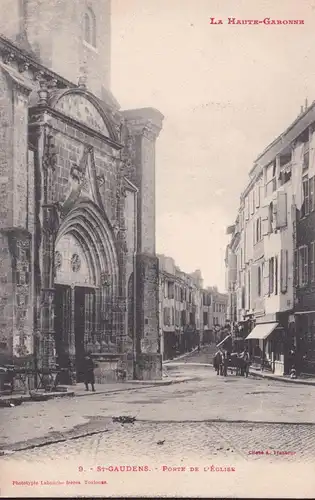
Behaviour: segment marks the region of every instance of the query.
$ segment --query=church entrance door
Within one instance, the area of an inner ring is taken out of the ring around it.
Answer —
[[[76,287],[74,293],[75,300],[74,321],[75,343],[76,365],[77,382],[83,382],[83,365],[84,357],[87,352],[87,345],[95,330],[95,290],[82,287]]]

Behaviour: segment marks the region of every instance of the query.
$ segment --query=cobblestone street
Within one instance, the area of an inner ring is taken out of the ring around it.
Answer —
[[[3,469],[23,471],[22,478],[31,467],[33,479],[35,470],[67,471],[68,476],[84,479],[114,481],[116,494],[125,494],[126,474],[115,475],[110,466],[147,466],[153,472],[158,472],[161,467],[185,467],[184,475],[190,467],[199,467],[204,473],[213,466],[238,468],[240,475],[244,467],[267,467],[272,464],[273,472],[278,465],[296,468],[303,465],[303,474],[310,467],[314,467],[315,457],[315,434],[314,429],[315,387],[289,384],[252,378],[245,379],[233,376],[217,377],[211,367],[198,367],[188,363],[169,371],[192,376],[198,380],[168,386],[144,388],[109,395],[93,394],[82,397],[66,398],[39,403],[25,403],[18,407],[1,410],[1,449],[22,450],[11,454],[5,454],[1,459]],[[135,416],[135,424],[120,424],[112,421],[112,416]],[[225,478],[230,474],[224,474],[224,484],[232,484]],[[55,443],[43,447],[45,441]],[[163,476],[175,479],[176,474]],[[49,490],[49,494],[57,494],[55,490]],[[40,445],[32,449],[20,449]],[[159,488],[161,480],[156,479]],[[97,466],[105,468],[98,471]],[[35,493],[32,488],[30,495]]]

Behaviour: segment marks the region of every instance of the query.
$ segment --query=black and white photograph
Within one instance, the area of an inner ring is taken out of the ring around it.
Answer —
[[[10,498],[113,498],[118,497],[209,498],[313,498],[315,489],[315,0],[0,0],[0,496]]]

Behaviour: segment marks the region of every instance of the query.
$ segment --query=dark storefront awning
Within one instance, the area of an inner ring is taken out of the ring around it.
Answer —
[[[256,325],[249,335],[247,336],[245,340],[255,339],[258,340],[264,340],[275,330],[278,325],[278,323],[263,323],[265,324],[260,324]]]
[[[231,337],[231,335],[229,335],[226,337],[218,344],[217,345],[216,347],[220,347],[223,343],[224,344],[227,339]]]

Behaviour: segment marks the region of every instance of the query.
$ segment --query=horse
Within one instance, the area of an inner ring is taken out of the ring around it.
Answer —
[[[229,362],[228,367],[231,369],[235,369],[235,372],[236,376],[242,376],[246,373],[247,361],[237,353],[232,353],[229,358]]]

